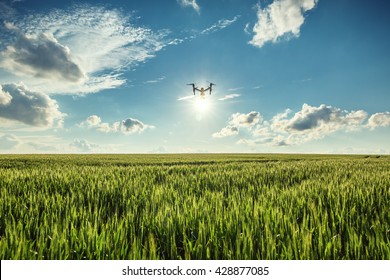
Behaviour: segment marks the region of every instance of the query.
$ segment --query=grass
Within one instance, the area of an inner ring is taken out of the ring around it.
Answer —
[[[265,155],[251,154],[179,155],[0,155],[0,259],[7,259],[299,259],[390,259],[390,157],[384,156]]]

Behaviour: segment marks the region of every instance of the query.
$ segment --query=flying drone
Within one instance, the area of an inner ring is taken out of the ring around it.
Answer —
[[[197,88],[194,83],[191,83],[186,85],[191,85],[193,90],[194,95],[195,95],[197,90],[198,91],[200,92],[200,96],[201,98],[205,98],[205,92],[209,91],[210,96],[212,91],[212,86],[216,86],[215,85],[214,83],[209,83],[209,87],[206,88],[206,89],[203,87],[202,86],[199,90],[198,86]]]

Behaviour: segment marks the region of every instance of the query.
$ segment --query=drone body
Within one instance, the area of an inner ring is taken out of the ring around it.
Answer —
[[[198,91],[200,92],[200,96],[201,98],[205,98],[205,92],[209,91],[210,96],[212,91],[212,86],[214,85],[215,87],[215,84],[211,83],[208,85],[210,86],[205,89],[206,88],[202,87],[200,89],[197,87],[196,87],[194,83],[190,83],[192,84],[188,84],[186,85],[191,85],[193,90],[193,94],[195,95],[197,90]]]

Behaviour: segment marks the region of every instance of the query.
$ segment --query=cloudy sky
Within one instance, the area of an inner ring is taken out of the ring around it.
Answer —
[[[389,2],[385,0],[366,1],[360,0],[204,0],[90,1],[0,0],[0,153],[181,153],[214,152],[339,153],[390,153],[390,31]],[[194,95],[188,83],[194,83],[199,87],[207,87],[209,82],[215,83],[212,93],[203,99]]]

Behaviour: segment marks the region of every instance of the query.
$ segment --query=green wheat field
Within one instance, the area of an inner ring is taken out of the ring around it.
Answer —
[[[256,259],[274,260],[285,259],[305,260],[318,259],[386,259],[390,259],[390,156],[283,155],[251,154],[178,154],[174,155],[0,155],[0,259],[91,259],[95,260],[108,259],[239,259],[243,260]]]

